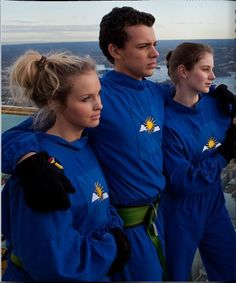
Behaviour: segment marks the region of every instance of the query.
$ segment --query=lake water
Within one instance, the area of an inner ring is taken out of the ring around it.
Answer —
[[[27,118],[27,116],[19,115],[6,114],[2,114],[1,117],[1,131],[3,132],[12,127],[18,124]]]

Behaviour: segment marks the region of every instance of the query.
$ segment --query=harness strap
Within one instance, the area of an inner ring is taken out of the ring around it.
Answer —
[[[146,216],[145,222],[146,226],[146,230],[157,251],[158,257],[163,270],[163,280],[166,281],[167,279],[167,267],[166,262],[162,248],[161,242],[159,237],[158,235],[158,231],[155,222],[157,215],[158,202],[156,200],[156,202],[150,205],[149,210]]]
[[[22,268],[23,270],[23,265],[19,257],[17,257],[12,251],[10,257],[11,260],[18,268]]]
[[[145,219],[145,217],[149,209],[149,206],[147,205],[148,206],[130,207],[118,207],[117,210],[118,213],[123,220],[124,222],[124,227],[127,228],[144,223]]]
[[[147,233],[149,237],[154,245],[156,249],[159,260],[163,270],[163,280],[166,280],[167,273],[166,272],[166,261],[163,253],[161,244],[156,226],[155,221],[157,217],[157,211],[159,199],[158,200],[153,203],[153,204],[145,206],[131,207],[119,207],[118,206],[117,211],[121,218],[123,219],[125,228],[130,228],[136,225],[141,224],[145,224]]]

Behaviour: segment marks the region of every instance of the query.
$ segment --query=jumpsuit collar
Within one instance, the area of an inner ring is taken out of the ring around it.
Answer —
[[[43,137],[45,139],[51,140],[56,142],[64,146],[73,148],[77,150],[81,150],[87,143],[87,136],[82,136],[81,138],[74,141],[70,142],[58,136],[42,132],[41,131],[38,135],[39,137]]]
[[[145,89],[147,80],[144,77],[141,81],[133,78],[123,73],[118,72],[113,70],[114,71],[109,71],[108,73],[103,76],[102,81],[103,79],[105,80],[107,79],[125,87],[130,88],[136,90],[141,90]]]

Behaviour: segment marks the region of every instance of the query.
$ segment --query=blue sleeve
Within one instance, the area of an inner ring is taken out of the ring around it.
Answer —
[[[24,268],[35,281],[68,281],[95,282],[104,278],[116,256],[117,249],[114,237],[104,227],[99,231],[93,231],[87,234],[82,234],[74,228],[75,214],[72,213],[72,209],[48,213],[40,213],[29,208],[25,203],[21,187],[15,182],[11,191],[12,225],[12,237],[14,254],[21,260]]]
[[[165,127],[164,132],[163,139],[164,167],[164,171],[167,181],[168,190],[176,194],[187,193],[192,193],[203,192],[208,189],[212,188],[212,184],[220,181],[220,175],[223,169],[227,164],[224,158],[219,154],[215,152],[212,156],[201,160],[195,163],[191,163],[188,159],[184,150],[182,143],[178,139],[173,130]]]
[[[172,99],[173,96],[175,91],[175,85],[172,83],[160,83],[160,85],[163,91],[162,96],[163,94],[164,101],[165,106],[171,98]]]
[[[28,118],[20,124],[8,130],[2,134],[2,172],[10,174],[12,173],[19,159],[27,153],[30,152],[39,152],[39,146],[34,132],[32,128],[32,118]]]
[[[109,229],[118,228],[123,229],[123,221],[119,215],[118,216],[117,210],[114,206],[110,205],[110,212],[109,210],[110,216]]]

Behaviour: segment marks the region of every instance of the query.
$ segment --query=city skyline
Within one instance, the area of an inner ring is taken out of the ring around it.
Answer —
[[[99,24],[102,17],[114,7],[130,6],[142,11],[151,13],[155,16],[156,20],[154,27],[158,40],[171,39],[235,39],[235,15],[236,1],[212,0],[157,0],[135,1],[40,1],[10,1],[2,0],[2,44],[10,44],[36,42],[53,42],[92,41],[98,41]]]

